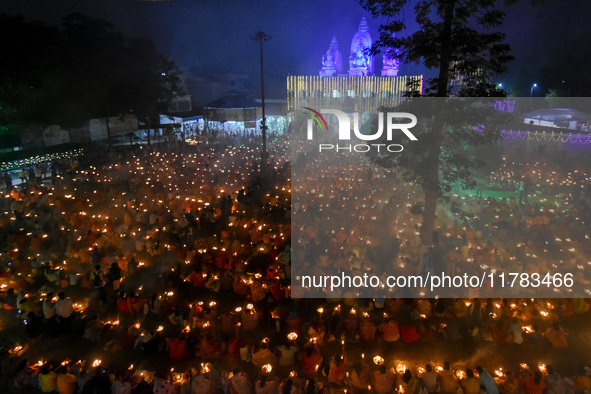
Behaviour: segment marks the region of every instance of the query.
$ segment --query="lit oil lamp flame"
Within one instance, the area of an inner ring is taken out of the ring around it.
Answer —
[[[202,374],[206,374],[210,372],[212,367],[211,363],[201,363],[201,372]]]
[[[19,345],[9,350],[9,353],[14,354],[21,352],[23,350],[23,346]]]
[[[405,364],[401,363],[398,363],[396,366],[395,370],[399,373],[402,374],[406,371],[407,368]]]
[[[92,364],[92,367],[96,367],[95,368],[101,365],[102,361],[102,360],[99,359],[95,359]]]
[[[324,311],[325,310],[321,307],[317,309],[317,312],[320,314],[322,314]]]
[[[466,372],[463,370],[457,370],[456,373],[456,377],[461,380],[466,378],[467,376]]]
[[[378,355],[377,354],[374,358],[373,356],[373,362],[377,365],[383,365],[384,363],[384,358]]]
[[[547,368],[546,364],[542,363],[539,363],[538,366],[539,371],[544,374],[547,374]]]
[[[161,324],[157,329],[156,331],[158,332],[162,332],[164,328]]]
[[[264,373],[270,373],[272,371],[272,367],[271,364],[266,364],[261,367],[261,371]]]
[[[297,339],[298,337],[297,333],[293,332],[290,332],[287,336],[288,340],[293,341]]]

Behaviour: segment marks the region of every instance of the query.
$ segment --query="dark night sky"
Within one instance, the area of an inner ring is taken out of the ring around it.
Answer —
[[[161,52],[169,56],[181,69],[214,70],[229,72],[257,73],[259,65],[258,45],[249,38],[261,29],[273,38],[265,44],[265,70],[271,84],[284,84],[286,74],[318,75],[322,57],[333,35],[337,37],[344,60],[349,54],[350,41],[356,30],[363,15],[368,19],[372,36],[377,37],[378,20],[374,20],[353,0],[228,0],[224,1],[184,0],[172,0],[168,2],[146,2],[131,0],[1,0],[0,13],[24,15],[27,19],[58,23],[64,15],[75,12],[107,20],[126,35],[147,37],[156,42]],[[553,84],[552,79],[572,80],[580,77],[579,67],[584,71],[591,55],[588,45],[591,35],[588,18],[591,13],[591,0],[547,0],[542,6],[532,7],[528,0],[521,0],[520,4],[507,10],[507,17],[503,28],[512,46],[515,59],[506,75],[498,78],[516,94],[528,95],[532,81],[538,83],[541,94]],[[401,73],[420,73],[421,69],[411,65],[402,65]],[[377,59],[376,71],[381,69],[381,60]],[[412,19],[412,12],[407,12],[408,19]]]

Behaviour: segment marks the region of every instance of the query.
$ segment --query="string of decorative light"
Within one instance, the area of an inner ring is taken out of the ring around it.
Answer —
[[[591,134],[575,133],[571,132],[567,134],[562,132],[553,131],[549,132],[545,130],[541,131],[519,130],[508,129],[510,130],[503,129],[501,133],[503,138],[516,140],[520,139],[523,140],[528,139],[536,141],[541,141],[565,143],[591,144]]]
[[[26,159],[17,160],[13,161],[1,162],[0,165],[0,171],[9,170],[15,168],[33,165],[35,164],[42,163],[54,160],[71,159],[80,156],[84,154],[84,149],[80,148],[65,152],[61,152],[34,156]]]

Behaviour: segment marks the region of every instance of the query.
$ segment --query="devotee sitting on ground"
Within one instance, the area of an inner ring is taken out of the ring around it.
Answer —
[[[435,372],[430,364],[426,364],[425,368],[425,372],[421,376],[421,381],[429,394],[433,394],[433,393],[437,392],[439,385],[438,378],[438,374]]]
[[[458,388],[458,383],[456,377],[451,369],[449,361],[445,361],[443,365],[443,369],[438,373],[438,381],[441,392],[445,394],[448,393],[455,393]]]
[[[545,386],[544,382],[542,378],[542,375],[540,371],[535,371],[533,375],[527,374],[521,378],[521,383],[522,389],[524,394],[542,394],[544,390]]]
[[[24,389],[25,390],[33,388],[39,387],[39,380],[38,376],[39,372],[37,368],[29,365],[27,359],[23,359],[16,368],[15,373],[15,384],[16,388]]]
[[[17,296],[15,293],[14,288],[9,288],[3,300],[3,306],[5,310],[12,310],[16,309],[17,305]]]
[[[547,373],[546,382],[546,394],[559,394],[567,392],[567,387],[565,382],[562,376],[557,372],[554,369],[551,365],[547,365],[546,368]]]
[[[576,394],[582,394],[586,392],[591,389],[591,379],[588,375],[588,371],[584,368],[581,368],[580,372],[572,377],[570,380],[573,383],[568,385],[571,390]]]
[[[339,387],[343,384],[345,377],[345,366],[346,362],[344,356],[339,354],[335,354],[332,358],[329,364],[329,370],[327,380],[330,385]]]
[[[53,370],[52,365],[46,362],[41,368],[39,376],[39,387],[43,393],[49,393],[54,392],[57,388],[57,374]]]
[[[466,378],[460,381],[460,384],[464,393],[465,394],[478,394],[480,391],[480,380],[474,376],[472,369],[468,368],[466,371]]]
[[[543,333],[545,337],[551,345],[555,348],[566,348],[568,347],[566,331],[560,326],[558,322],[556,322]]]
[[[238,370],[234,370],[233,374],[229,381],[229,388],[231,394],[252,394],[252,384],[249,379],[247,374],[243,372],[239,372]]]
[[[252,362],[258,370],[264,365],[269,364],[273,367],[277,367],[277,356],[272,352],[268,348],[266,344],[262,344],[257,347],[254,347],[252,353]]]
[[[410,369],[406,369],[403,375],[398,375],[396,385],[401,393],[410,394],[418,394],[421,387],[421,383],[419,379],[411,373]]]
[[[391,392],[395,381],[395,376],[390,370],[386,370],[386,368],[383,364],[378,370],[373,371],[372,378],[373,389],[379,394],[383,394]]]
[[[522,344],[524,339],[523,336],[523,331],[522,327],[518,322],[517,316],[512,319],[512,323],[509,328],[510,334],[509,338],[508,340],[513,342],[516,344]]]
[[[314,378],[319,367],[323,360],[323,358],[315,345],[308,345],[304,350],[301,356],[302,367],[301,365],[302,374],[307,378]]]
[[[72,331],[72,322],[74,309],[73,308],[73,304],[71,298],[65,296],[65,292],[58,292],[58,301],[56,301],[55,306],[56,316],[57,314],[60,324],[60,333],[65,334],[70,334]]]
[[[520,388],[520,381],[516,378],[514,373],[511,371],[507,371],[505,379],[499,386],[499,390],[501,394],[515,394],[519,392]]]
[[[75,392],[77,385],[77,377],[70,373],[68,364],[64,366],[60,366],[56,371],[57,375],[56,382],[57,389],[59,394],[72,394]]]
[[[271,379],[269,382],[266,377],[268,376],[264,375],[260,377],[260,378],[255,384],[255,394],[273,394],[277,393],[278,386],[276,380]]]
[[[367,367],[363,359],[363,361],[355,363],[351,371],[350,376],[351,380],[351,384],[353,388],[353,392],[356,394],[366,389],[370,382],[370,371]]]
[[[290,342],[287,345],[283,344],[277,348],[278,356],[279,357],[278,362],[280,366],[285,367],[292,367],[295,363],[295,356],[299,349],[295,344]]]
[[[498,388],[494,380],[488,371],[481,366],[477,366],[476,370],[479,374],[480,385],[484,390],[487,394],[499,394]]]

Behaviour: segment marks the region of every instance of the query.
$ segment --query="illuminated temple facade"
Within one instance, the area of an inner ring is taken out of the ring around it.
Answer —
[[[328,49],[322,57],[322,66],[319,72],[319,76],[287,76],[287,106],[288,112],[293,113],[300,110],[304,107],[340,109],[348,113],[357,112],[363,113],[375,111],[382,106],[391,107],[398,105],[402,97],[411,90],[422,92],[423,76],[399,76],[398,62],[394,57],[395,49],[387,48],[383,57],[381,76],[375,75],[375,58],[366,51],[372,45],[372,41],[367,22],[364,17],[360,23],[357,33],[352,38],[349,55],[345,63],[336,38],[334,35]],[[348,64],[348,71],[344,70],[344,64]]]

